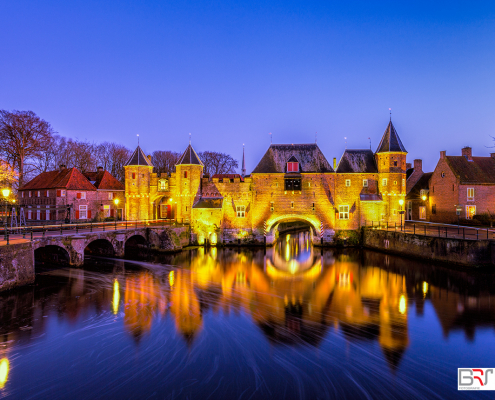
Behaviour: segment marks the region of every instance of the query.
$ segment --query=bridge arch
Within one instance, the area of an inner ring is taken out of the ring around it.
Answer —
[[[70,255],[69,251],[65,248],[61,246],[55,245],[45,245],[47,246],[42,246],[35,249],[34,252],[35,268],[41,264],[55,264],[70,265]]]
[[[143,253],[147,253],[150,244],[148,240],[144,236],[140,234],[134,234],[128,237],[127,236],[124,246],[124,253],[126,257],[128,256],[132,257],[133,256],[137,256]]]
[[[272,231],[278,225],[283,222],[296,221],[307,222],[313,229],[315,235],[320,233],[320,226],[321,222],[317,218],[303,215],[286,214],[288,215],[281,215],[267,219],[266,230],[267,233]]]
[[[116,250],[111,242],[107,239],[100,238],[96,238],[96,239],[89,241],[86,245],[84,252],[85,255],[92,255],[111,256],[115,256]]]

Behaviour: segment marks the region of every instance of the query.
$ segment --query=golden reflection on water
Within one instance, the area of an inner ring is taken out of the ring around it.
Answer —
[[[114,280],[113,291],[113,300],[112,304],[113,308],[113,312],[116,316],[117,315],[119,307],[120,299],[120,292],[119,283],[117,279]]]
[[[8,377],[10,366],[9,361],[7,358],[3,358],[1,359],[0,360],[0,389],[3,389],[8,379]]]

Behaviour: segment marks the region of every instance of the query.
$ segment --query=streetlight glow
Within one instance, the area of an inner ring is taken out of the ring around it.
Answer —
[[[401,200],[400,198],[399,203],[401,206],[404,204],[404,200],[402,199]]]
[[[5,198],[7,198],[8,197],[10,193],[10,189],[8,188],[6,188],[2,190],[2,193]]]
[[[423,195],[422,198],[423,201],[427,200],[426,199],[426,195]]]
[[[119,199],[117,198],[113,200],[115,201],[114,202],[117,207],[119,203]]]

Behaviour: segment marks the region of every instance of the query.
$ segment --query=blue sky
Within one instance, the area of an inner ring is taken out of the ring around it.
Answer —
[[[375,150],[388,122],[388,110],[391,106],[394,124],[409,154],[407,159],[423,158],[425,170],[433,170],[441,149],[452,155],[460,155],[461,146],[472,145],[474,155],[489,155],[495,134],[495,2],[436,2],[252,1],[248,2],[198,1],[104,1],[19,1],[0,2],[0,109],[32,110],[45,119],[62,135],[94,141],[117,141],[133,149],[139,132],[142,146],[149,154],[154,150],[184,151],[191,131],[194,149],[227,152],[240,159],[245,142],[248,172],[253,169],[270,143],[269,132],[273,133],[273,143],[312,143],[318,131],[318,143],[328,160],[342,155],[347,137],[347,148],[369,148],[369,137]]]

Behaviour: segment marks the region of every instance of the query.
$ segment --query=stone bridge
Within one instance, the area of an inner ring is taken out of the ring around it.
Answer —
[[[117,257],[124,257],[128,251],[137,250],[178,251],[190,243],[190,234],[189,227],[139,227],[139,228],[94,232],[81,232],[73,234],[52,235],[40,238],[36,238],[31,241],[24,240],[8,245],[0,246],[0,291],[25,284],[32,283],[35,277],[35,261],[41,261],[79,266],[83,265],[85,254],[93,254]]]

